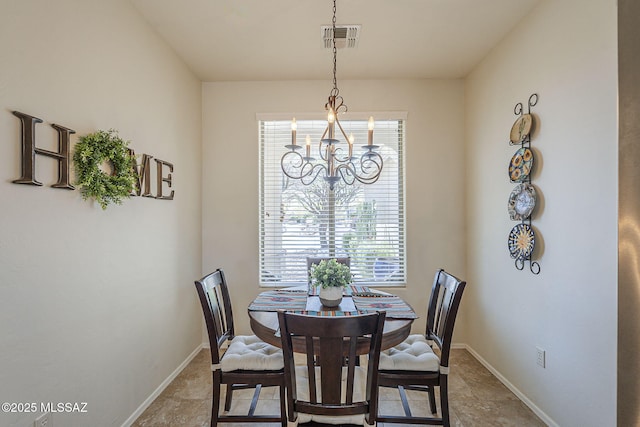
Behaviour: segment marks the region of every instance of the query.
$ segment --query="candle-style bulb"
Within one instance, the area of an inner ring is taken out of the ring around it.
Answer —
[[[297,123],[295,118],[293,118],[291,124],[292,145],[293,146],[295,146],[296,145]]]
[[[368,120],[368,130],[371,131],[374,129],[374,120],[372,116],[370,116]]]
[[[350,160],[353,156],[353,144],[355,140],[353,133],[350,133],[349,137],[348,138],[348,156]]]
[[[328,139],[333,139],[334,137],[334,130],[336,118],[334,110],[330,107],[328,114],[327,120],[328,122],[327,131],[327,135]]]

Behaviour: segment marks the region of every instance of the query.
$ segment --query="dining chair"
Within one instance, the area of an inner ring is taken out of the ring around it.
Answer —
[[[448,395],[449,360],[452,336],[456,317],[466,283],[441,269],[435,273],[427,314],[425,334],[414,334],[398,345],[382,352],[379,359],[379,386],[398,388],[405,416],[397,416],[378,414],[377,421],[387,423],[428,424],[450,426]],[[428,392],[429,404],[433,417],[420,417],[412,415],[405,389]],[[440,392],[441,416],[437,417],[434,388],[439,386]],[[437,349],[438,355],[432,345]]]
[[[284,363],[281,349],[264,342],[254,335],[246,336],[235,336],[231,301],[223,270],[218,269],[195,282],[196,287],[202,307],[210,343],[213,381],[213,389],[211,427],[217,426],[218,422],[254,422],[259,423],[280,422],[283,427],[287,425],[285,404]],[[226,384],[226,395],[224,411],[228,412],[231,407],[233,390],[245,388],[256,388],[247,415],[220,415],[221,384]],[[280,415],[255,415],[255,411],[262,386],[278,386],[280,395]],[[223,352],[223,346],[228,342],[228,348]]]
[[[385,314],[380,312],[352,316],[336,317],[319,317],[279,311],[278,314],[282,346],[285,364],[285,379],[287,390],[287,405],[289,425],[306,423],[374,425],[376,420],[378,397],[377,374]],[[305,340],[306,347],[306,365],[295,366],[292,338]],[[355,366],[357,345],[362,345],[363,341],[369,357],[367,367]]]

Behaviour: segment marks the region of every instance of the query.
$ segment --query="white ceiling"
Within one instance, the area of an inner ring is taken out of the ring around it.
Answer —
[[[320,26],[332,24],[332,0],[131,0],[150,24],[175,50],[202,81],[332,79],[332,51],[323,47]],[[337,0],[337,25],[361,25],[360,41],[355,49],[339,49],[337,56],[338,79],[439,78],[458,78],[466,76],[481,59],[506,35],[513,30],[539,0]]]

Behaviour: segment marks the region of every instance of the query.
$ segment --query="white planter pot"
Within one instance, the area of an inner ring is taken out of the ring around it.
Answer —
[[[323,288],[325,287],[320,287],[319,297],[321,302],[324,306],[331,307],[336,307],[341,303],[342,299],[342,293],[343,289],[340,287],[331,287]]]

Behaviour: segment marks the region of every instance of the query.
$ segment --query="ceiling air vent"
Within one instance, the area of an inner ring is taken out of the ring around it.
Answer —
[[[361,25],[336,25],[336,48],[352,48],[356,47],[359,37]],[[333,48],[332,37],[333,30],[332,26],[321,26],[321,33],[324,47],[331,49]]]

